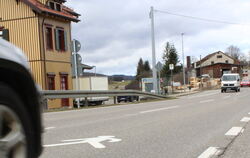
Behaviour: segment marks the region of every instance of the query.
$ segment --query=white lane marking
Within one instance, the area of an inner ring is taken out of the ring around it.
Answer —
[[[227,96],[223,97],[223,99],[226,99],[232,97],[230,96]]]
[[[241,132],[242,134],[244,130],[243,127],[233,127],[226,133],[224,134],[227,136],[236,136],[240,134]]]
[[[159,111],[172,109],[179,108],[179,106],[172,106],[170,107],[162,108],[149,110],[145,111],[141,111],[140,114],[151,113],[151,112],[155,112]]]
[[[122,139],[118,139],[114,137],[116,136],[100,136],[93,138],[77,139],[66,140],[62,140],[62,142],[66,142],[67,143],[52,144],[48,145],[44,145],[44,147],[51,147],[64,146],[71,145],[82,144],[87,143],[91,145],[95,148],[102,149],[102,148],[106,148],[107,147],[102,144],[101,143],[101,142],[106,141],[110,142],[111,143],[118,142],[122,141]]]
[[[46,127],[45,130],[55,129],[55,127]]]
[[[220,151],[218,147],[210,147],[202,153],[198,158],[210,158],[210,157],[218,155],[218,154],[221,150]]]
[[[129,117],[133,116],[137,116],[139,114],[126,114],[125,116]]]
[[[220,92],[212,92],[214,93],[202,94],[198,95],[189,97],[189,99],[191,99],[195,98],[208,96],[218,94]]]
[[[249,122],[250,121],[250,117],[244,117],[239,121],[244,122]]]
[[[214,101],[214,99],[211,99],[207,100],[201,101],[198,103],[206,103]]]

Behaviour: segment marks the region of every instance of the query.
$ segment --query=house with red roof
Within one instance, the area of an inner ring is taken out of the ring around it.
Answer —
[[[0,29],[1,35],[0,37],[5,39],[22,49],[26,54],[32,73],[37,84],[44,90],[68,90],[72,89],[71,54],[71,26],[72,22],[79,22],[79,14],[72,9],[66,6],[65,5],[66,0],[0,0]],[[49,101],[49,108],[56,108],[66,106],[72,106],[72,100],[66,99],[58,100]]]

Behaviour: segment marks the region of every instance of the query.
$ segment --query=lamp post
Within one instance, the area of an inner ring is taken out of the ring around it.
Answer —
[[[154,9],[151,5],[150,13],[151,25],[151,30],[152,46],[152,61],[153,77],[153,88],[155,93],[158,93],[157,78],[157,74],[155,64],[156,66],[156,62],[155,47],[155,42],[154,27]]]

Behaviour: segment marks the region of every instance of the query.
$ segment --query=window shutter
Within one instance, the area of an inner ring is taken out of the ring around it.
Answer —
[[[59,34],[59,30],[57,29],[55,29],[55,47],[58,52],[60,49],[60,45]]]
[[[67,37],[67,33],[68,32],[64,31],[64,37],[65,47],[65,51],[69,50],[68,49],[68,44]]]

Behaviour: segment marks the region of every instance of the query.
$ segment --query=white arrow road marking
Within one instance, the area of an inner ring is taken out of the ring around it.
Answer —
[[[44,147],[50,147],[63,146],[70,145],[81,144],[88,143],[94,147],[95,148],[102,149],[100,148],[105,148],[107,147],[100,143],[104,141],[107,141],[111,143],[123,141],[120,139],[115,138],[115,136],[99,136],[94,138],[77,139],[66,140],[62,140],[62,142],[66,142],[68,143],[63,143],[47,145],[44,145]]]
[[[46,127],[45,130],[55,129],[54,128],[56,127]]]
[[[250,121],[250,117],[244,117],[239,121],[244,122],[249,122]]]
[[[140,114],[148,113],[152,112],[156,112],[159,111],[172,109],[179,108],[179,106],[172,106],[170,107],[162,108],[149,110],[145,111],[141,111]]]
[[[240,134],[241,132],[242,134],[244,130],[243,127],[233,127],[224,135],[229,136],[236,136]]]
[[[220,151],[218,147],[210,147],[202,153],[198,158],[210,158],[210,157],[218,155],[221,150]]]

